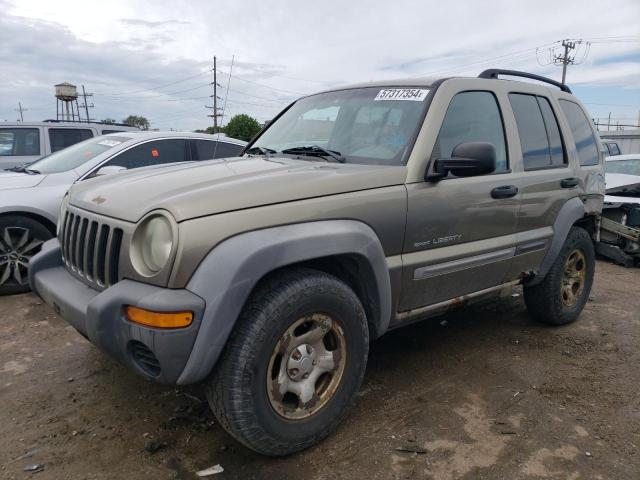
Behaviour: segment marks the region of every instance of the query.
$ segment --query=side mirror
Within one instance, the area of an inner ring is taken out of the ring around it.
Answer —
[[[128,169],[125,167],[114,165],[109,165],[111,166],[106,166],[102,167],[96,171],[93,175],[93,177],[97,177],[101,176],[114,174],[123,171],[124,171]]]
[[[496,152],[493,144],[486,142],[471,142],[467,143],[462,143],[456,146],[451,154],[451,158],[435,160],[432,173],[428,173],[427,180],[436,180],[445,177],[450,173],[458,177],[465,177],[482,175],[494,172],[496,168]]]

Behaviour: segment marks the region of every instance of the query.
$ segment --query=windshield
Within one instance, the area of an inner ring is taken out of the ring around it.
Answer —
[[[252,146],[249,151],[277,153],[310,155],[321,156],[330,161],[331,157],[327,150],[334,154],[333,158],[341,157],[341,162],[374,164],[401,165],[405,162],[426,111],[428,88],[390,88],[368,87],[324,93],[306,97],[298,101],[278,119],[274,121]]]
[[[605,162],[605,173],[617,173],[635,175],[640,175],[640,158],[638,159],[614,160]]]
[[[76,168],[106,151],[115,147],[128,140],[130,138],[113,136],[110,135],[97,137],[81,142],[51,154],[29,165],[26,170],[44,174],[56,173],[68,171]]]

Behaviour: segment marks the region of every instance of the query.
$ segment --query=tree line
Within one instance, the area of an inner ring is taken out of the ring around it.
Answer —
[[[224,126],[217,127],[215,132],[213,126],[196,130],[196,132],[212,134],[215,133],[224,133],[229,137],[247,141],[251,140],[261,129],[260,123],[254,118],[246,114],[240,114],[232,117],[228,123]],[[143,116],[134,115],[130,115],[121,121],[125,124],[143,130],[149,130],[150,126],[149,120]],[[100,121],[106,124],[113,124],[117,123],[115,119],[107,118]]]

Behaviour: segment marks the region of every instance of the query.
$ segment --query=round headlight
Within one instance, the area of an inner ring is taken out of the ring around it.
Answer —
[[[152,275],[157,273],[165,267],[170,259],[173,246],[173,231],[172,226],[168,218],[163,215],[157,214],[149,217],[140,225],[134,235],[134,246],[135,258],[132,258],[134,264],[139,272]]]

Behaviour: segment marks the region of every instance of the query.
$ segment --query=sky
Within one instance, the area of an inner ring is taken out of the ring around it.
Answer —
[[[264,122],[301,95],[361,81],[424,76],[475,76],[488,67],[523,70],[560,79],[561,67],[549,63],[561,39],[582,39],[576,54],[576,64],[568,67],[567,82],[594,117],[604,121],[611,113],[612,122],[640,124],[640,0],[628,0],[606,3],[601,0],[469,1],[396,0],[392,2],[353,0],[325,0],[321,2],[242,0],[193,0],[186,2],[158,0],[76,0],[0,0],[0,121],[16,121],[19,101],[25,109],[25,122],[55,118],[54,84],[67,81],[94,94],[89,101],[91,119],[113,118],[120,121],[130,114],[148,117],[152,128],[190,130],[213,125],[205,105],[212,105],[213,57],[217,57],[218,96],[224,108],[223,125],[235,114],[246,113]]]

